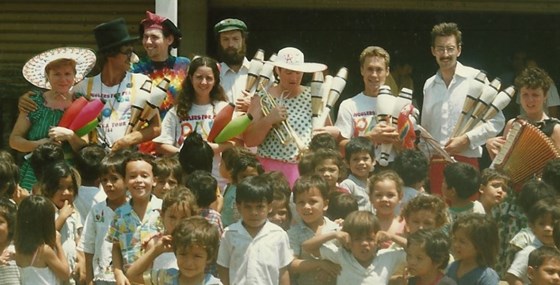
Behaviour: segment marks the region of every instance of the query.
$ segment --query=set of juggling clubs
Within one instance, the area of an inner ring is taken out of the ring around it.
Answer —
[[[159,108],[167,96],[167,90],[169,89],[170,81],[168,78],[163,78],[155,87],[152,80],[146,80],[141,87],[136,93],[131,104],[131,116],[125,134],[127,134],[133,131],[141,129],[148,122],[159,112]]]
[[[346,85],[348,73],[348,69],[342,66],[334,77],[330,75],[323,76],[323,72],[314,72],[310,86],[311,90],[310,89],[312,100],[312,125],[314,130],[325,126],[326,120],[335,104],[339,98]]]
[[[500,79],[496,78],[488,84],[485,72],[481,71],[477,75],[470,83],[469,88],[462,110],[451,137],[456,137],[464,134],[493,118],[509,104],[513,98],[515,93],[515,88],[510,86],[499,92],[501,85]]]

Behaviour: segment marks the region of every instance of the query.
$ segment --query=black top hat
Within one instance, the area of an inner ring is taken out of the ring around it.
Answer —
[[[98,47],[98,52],[102,52],[108,50],[112,48],[131,43],[139,39],[136,37],[132,37],[129,35],[127,26],[123,18],[119,18],[108,22],[101,24],[94,28],[94,32],[96,40]]]

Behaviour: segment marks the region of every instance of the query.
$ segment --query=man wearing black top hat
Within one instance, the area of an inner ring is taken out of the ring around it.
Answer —
[[[131,104],[140,91],[141,86],[150,78],[142,74],[134,74],[129,72],[133,50],[133,44],[139,37],[130,37],[124,19],[120,18],[100,25],[94,28],[94,33],[98,47],[97,54],[101,73],[93,77],[87,78],[76,85],[73,90],[78,96],[82,95],[88,98],[99,98],[106,102],[101,114],[101,120],[97,129],[97,141],[106,147],[115,150],[136,145],[143,142],[149,141],[160,134],[160,118],[158,114],[152,118],[144,128],[126,134],[126,130],[131,116]]]

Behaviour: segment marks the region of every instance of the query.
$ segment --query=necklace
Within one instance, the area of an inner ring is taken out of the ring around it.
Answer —
[[[110,97],[108,101],[110,108],[104,108],[102,112],[102,116],[106,118],[111,116],[115,119],[118,116],[117,111],[114,106],[116,102],[119,103],[123,100],[121,95],[120,94],[120,88],[123,81],[125,81],[124,77],[118,84],[116,92],[112,94],[110,94],[109,93]],[[100,94],[103,98],[103,84],[104,86],[100,75]]]

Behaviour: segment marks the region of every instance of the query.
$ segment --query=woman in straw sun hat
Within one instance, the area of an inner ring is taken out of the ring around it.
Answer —
[[[292,185],[299,175],[297,166],[299,153],[302,146],[308,146],[312,136],[312,125],[311,120],[312,116],[310,88],[301,85],[302,78],[304,73],[312,73],[325,70],[327,66],[323,64],[305,62],[303,53],[296,48],[286,47],[279,51],[276,59],[273,63],[279,79],[279,84],[272,87],[267,91],[263,91],[252,99],[249,111],[253,117],[253,121],[244,134],[244,140],[248,146],[258,146],[257,153],[258,157],[266,171],[280,170]],[[273,127],[284,123],[283,129],[290,128],[294,138],[287,143],[280,140],[277,132],[284,132],[284,130],[273,131]],[[275,102],[275,107],[272,103],[271,97]]]
[[[74,99],[71,89],[75,83],[81,80],[94,66],[96,59],[94,52],[89,49],[74,47],[62,47],[46,51],[30,59],[24,66],[22,71],[24,78],[32,84],[41,89],[33,91],[34,95],[29,97],[38,105],[36,110],[28,113],[20,112],[9,138],[10,146],[15,150],[26,153],[31,152],[40,145],[49,142],[67,142],[73,150],[77,150],[87,143],[76,135],[72,130],[57,126],[66,108],[70,106]],[[21,186],[30,191],[36,179],[27,159],[23,164],[21,170]]]

